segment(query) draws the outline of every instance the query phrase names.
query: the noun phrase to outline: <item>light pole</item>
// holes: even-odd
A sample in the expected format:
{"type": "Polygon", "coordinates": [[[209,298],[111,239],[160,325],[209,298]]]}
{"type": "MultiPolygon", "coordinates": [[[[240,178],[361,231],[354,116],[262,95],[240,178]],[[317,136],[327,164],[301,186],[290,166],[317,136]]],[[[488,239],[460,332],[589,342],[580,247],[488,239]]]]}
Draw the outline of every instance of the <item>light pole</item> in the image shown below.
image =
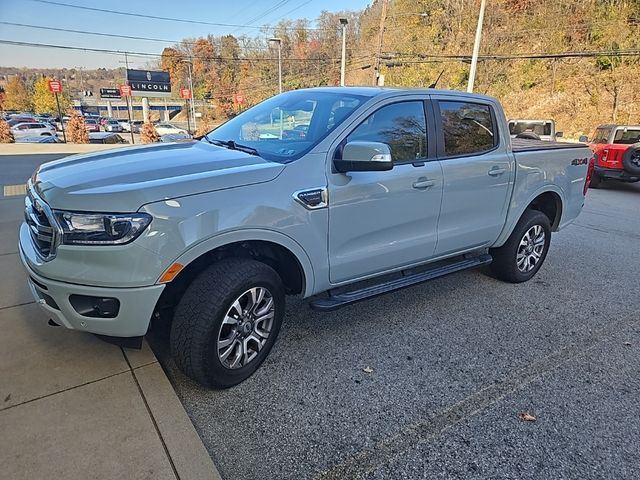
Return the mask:
{"type": "Polygon", "coordinates": [[[196,121],[193,86],[192,75],[192,71],[191,66],[192,64],[190,59],[182,59],[181,62],[186,63],[188,71],[188,78],[189,88],[191,93],[190,112],[188,112],[192,119],[194,132],[197,128],[196,121]]]}
{"type": "Polygon", "coordinates": [[[274,37],[269,39],[269,42],[273,42],[277,43],[278,47],[278,77],[279,93],[282,93],[282,69],[281,48],[282,40],[283,39],[274,37]]]}
{"type": "Polygon", "coordinates": [[[345,87],[345,81],[346,47],[346,30],[348,22],[347,18],[340,18],[339,20],[342,27],[342,43],[341,62],[341,66],[340,85],[345,87]]]}
{"type": "Polygon", "coordinates": [[[467,92],[473,92],[475,78],[480,45],[481,40],[481,36],[483,25],[483,21],[486,4],[486,0],[481,0],[480,10],[477,27],[474,44],[472,59],[468,83],[467,92]]]}

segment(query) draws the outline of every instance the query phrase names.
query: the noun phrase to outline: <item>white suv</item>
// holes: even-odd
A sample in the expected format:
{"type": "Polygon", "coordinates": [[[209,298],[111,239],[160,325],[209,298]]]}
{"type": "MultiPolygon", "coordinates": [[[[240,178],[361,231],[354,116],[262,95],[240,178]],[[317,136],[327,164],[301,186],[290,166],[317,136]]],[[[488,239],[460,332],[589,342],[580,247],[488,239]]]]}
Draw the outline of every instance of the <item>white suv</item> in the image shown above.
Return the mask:
{"type": "Polygon", "coordinates": [[[30,136],[56,136],[56,129],[52,125],[45,123],[36,123],[26,122],[17,124],[11,128],[15,138],[30,136]]]}

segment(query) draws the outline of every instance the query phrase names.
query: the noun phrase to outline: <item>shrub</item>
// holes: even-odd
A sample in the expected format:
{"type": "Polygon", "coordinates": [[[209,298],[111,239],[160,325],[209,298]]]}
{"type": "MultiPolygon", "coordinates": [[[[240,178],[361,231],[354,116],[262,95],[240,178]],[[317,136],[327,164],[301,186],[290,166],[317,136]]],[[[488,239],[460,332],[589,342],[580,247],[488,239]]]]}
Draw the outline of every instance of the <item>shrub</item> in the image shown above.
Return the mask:
{"type": "Polygon", "coordinates": [[[79,144],[85,144],[89,143],[89,137],[84,119],[84,117],[78,112],[74,110],[70,112],[69,117],[70,117],[66,127],[66,133],[67,137],[71,142],[79,144]]]}
{"type": "Polygon", "coordinates": [[[0,143],[15,143],[15,139],[10,127],[8,123],[4,120],[0,120],[0,143]]]}
{"type": "Polygon", "coordinates": [[[149,122],[145,122],[141,130],[141,138],[142,142],[146,144],[158,142],[160,141],[160,136],[156,130],[153,124],[149,122]]]}

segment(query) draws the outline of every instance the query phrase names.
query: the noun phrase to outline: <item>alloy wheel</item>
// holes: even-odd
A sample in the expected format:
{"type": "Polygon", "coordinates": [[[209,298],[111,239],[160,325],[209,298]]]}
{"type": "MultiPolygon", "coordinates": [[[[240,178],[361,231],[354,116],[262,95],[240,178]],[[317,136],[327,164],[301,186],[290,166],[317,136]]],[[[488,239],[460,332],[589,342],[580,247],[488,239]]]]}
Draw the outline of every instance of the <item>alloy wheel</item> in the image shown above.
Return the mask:
{"type": "Polygon", "coordinates": [[[272,329],[275,312],[275,303],[271,293],[266,287],[254,287],[241,294],[232,304],[225,316],[219,331],[216,345],[218,357],[223,366],[230,369],[237,369],[245,366],[254,360],[267,341],[272,329]]]}
{"type": "Polygon", "coordinates": [[[544,250],[546,237],[544,229],[541,225],[535,225],[528,229],[519,244],[516,256],[517,268],[523,273],[527,273],[534,269],[541,259],[544,250]]]}

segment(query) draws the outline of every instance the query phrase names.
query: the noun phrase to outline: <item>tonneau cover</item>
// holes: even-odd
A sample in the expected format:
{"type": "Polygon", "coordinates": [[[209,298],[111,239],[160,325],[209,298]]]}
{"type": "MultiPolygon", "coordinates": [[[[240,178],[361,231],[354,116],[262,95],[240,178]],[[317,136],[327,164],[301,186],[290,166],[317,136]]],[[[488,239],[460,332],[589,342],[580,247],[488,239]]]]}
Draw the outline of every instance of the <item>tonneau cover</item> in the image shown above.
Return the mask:
{"type": "Polygon", "coordinates": [[[547,141],[519,138],[512,138],[511,141],[512,147],[512,151],[519,152],[541,150],[550,150],[572,148],[584,148],[588,146],[583,143],[575,143],[551,141],[547,141]]]}

